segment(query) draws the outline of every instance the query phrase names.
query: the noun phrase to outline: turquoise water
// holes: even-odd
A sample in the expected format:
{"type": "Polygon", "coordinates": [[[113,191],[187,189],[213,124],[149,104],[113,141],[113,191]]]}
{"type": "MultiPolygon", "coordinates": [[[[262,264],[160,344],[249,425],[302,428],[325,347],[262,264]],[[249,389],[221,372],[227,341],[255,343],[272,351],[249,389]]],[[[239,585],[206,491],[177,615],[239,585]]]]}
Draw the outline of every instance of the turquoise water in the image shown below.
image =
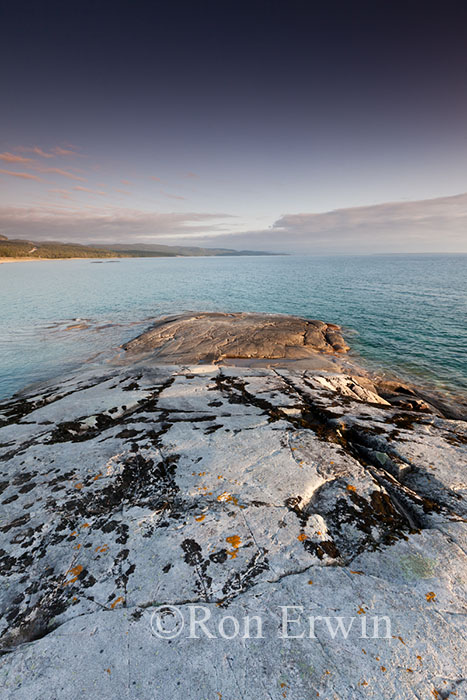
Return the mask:
{"type": "Polygon", "coordinates": [[[134,336],[148,325],[150,317],[189,310],[261,311],[294,314],[338,323],[344,327],[353,352],[361,356],[369,366],[386,368],[405,376],[455,392],[467,391],[466,256],[362,256],[340,257],[282,256],[278,257],[131,259],[96,264],[88,260],[78,260],[5,264],[0,266],[0,396],[5,397],[33,382],[55,376],[92,358],[107,357],[110,349],[134,336]],[[75,319],[86,319],[87,329],[65,329],[75,319]]]}

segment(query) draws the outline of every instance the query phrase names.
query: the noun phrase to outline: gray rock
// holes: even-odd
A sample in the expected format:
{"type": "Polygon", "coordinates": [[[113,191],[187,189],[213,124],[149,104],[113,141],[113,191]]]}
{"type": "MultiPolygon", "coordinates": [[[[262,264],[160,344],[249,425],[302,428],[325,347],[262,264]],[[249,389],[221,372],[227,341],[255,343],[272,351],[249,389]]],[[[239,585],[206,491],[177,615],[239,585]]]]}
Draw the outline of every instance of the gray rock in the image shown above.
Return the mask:
{"type": "MultiPolygon", "coordinates": [[[[279,368],[157,364],[135,358],[135,364],[83,371],[0,405],[0,572],[0,627],[4,654],[0,658],[0,697],[14,700],[94,698],[253,699],[262,698],[393,698],[466,697],[465,553],[467,548],[465,494],[465,423],[395,406],[379,395],[377,384],[364,375],[304,369],[292,363],[279,368]],[[157,620],[168,627],[181,615],[186,627],[173,639],[158,637],[157,620]],[[189,637],[190,618],[209,614],[208,635],[198,626],[198,638],[189,637]],[[245,639],[246,618],[261,618],[263,637],[257,638],[257,628],[245,639]],[[349,629],[348,637],[336,631],[339,617],[349,629]],[[219,631],[235,632],[235,620],[239,623],[239,634],[228,640],[219,631]],[[284,606],[292,606],[284,629],[284,606]],[[309,616],[316,617],[311,637],[309,616]]],[[[210,355],[202,325],[200,357],[210,355]]],[[[176,356],[188,355],[176,330],[176,356]]],[[[155,336],[142,336],[145,351],[155,336]]]]}

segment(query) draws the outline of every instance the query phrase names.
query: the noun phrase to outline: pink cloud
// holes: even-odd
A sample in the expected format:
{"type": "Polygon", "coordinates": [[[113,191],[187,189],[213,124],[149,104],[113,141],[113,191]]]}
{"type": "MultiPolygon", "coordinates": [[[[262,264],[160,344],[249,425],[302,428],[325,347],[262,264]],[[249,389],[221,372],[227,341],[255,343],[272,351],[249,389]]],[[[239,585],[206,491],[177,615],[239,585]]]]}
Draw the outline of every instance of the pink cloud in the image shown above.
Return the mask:
{"type": "Polygon", "coordinates": [[[199,176],[195,173],[191,172],[187,172],[185,175],[185,177],[190,178],[196,178],[199,176]]]}
{"type": "Polygon", "coordinates": [[[27,148],[21,150],[29,151],[34,153],[39,156],[46,158],[53,158],[55,154],[45,152],[40,148],[36,146],[28,150],[27,148]]]}
{"type": "Polygon", "coordinates": [[[154,176],[150,176],[150,180],[151,179],[157,182],[161,182],[161,179],[158,177],[154,176]]]}
{"type": "Polygon", "coordinates": [[[120,182],[125,185],[127,186],[131,186],[133,183],[127,180],[121,180],[120,182]]]}
{"type": "Polygon", "coordinates": [[[79,191],[105,196],[107,193],[103,191],[95,190],[92,189],[87,187],[81,186],[78,185],[73,188],[74,190],[79,191]]]}
{"type": "Polygon", "coordinates": [[[65,199],[73,201],[73,199],[71,196],[69,191],[64,189],[59,189],[55,188],[57,189],[50,189],[49,192],[51,193],[60,195],[63,199],[65,199]]]}
{"type": "Polygon", "coordinates": [[[53,153],[60,156],[81,156],[81,154],[80,154],[74,150],[72,150],[69,148],[56,147],[52,149],[53,153]]]}
{"type": "Polygon", "coordinates": [[[18,150],[22,152],[28,152],[33,153],[38,156],[49,159],[58,156],[81,156],[74,147],[70,145],[66,148],[59,146],[54,147],[48,152],[37,146],[31,147],[19,147],[14,150],[18,150]]]}
{"type": "Polygon", "coordinates": [[[168,198],[178,200],[183,200],[187,199],[185,197],[173,194],[171,194],[161,190],[161,193],[168,198]]]}
{"type": "Polygon", "coordinates": [[[19,172],[15,172],[2,169],[0,169],[0,173],[14,177],[25,179],[40,181],[41,181],[41,178],[35,175],[29,173],[19,172]]]}
{"type": "Polygon", "coordinates": [[[5,153],[0,153],[0,160],[11,163],[30,163],[31,159],[27,158],[7,152],[3,152],[5,153]]]}
{"type": "Polygon", "coordinates": [[[78,181],[85,181],[85,178],[79,176],[74,173],[69,172],[69,171],[58,168],[38,166],[35,166],[37,170],[38,170],[42,173],[51,173],[61,175],[70,179],[78,181]]]}

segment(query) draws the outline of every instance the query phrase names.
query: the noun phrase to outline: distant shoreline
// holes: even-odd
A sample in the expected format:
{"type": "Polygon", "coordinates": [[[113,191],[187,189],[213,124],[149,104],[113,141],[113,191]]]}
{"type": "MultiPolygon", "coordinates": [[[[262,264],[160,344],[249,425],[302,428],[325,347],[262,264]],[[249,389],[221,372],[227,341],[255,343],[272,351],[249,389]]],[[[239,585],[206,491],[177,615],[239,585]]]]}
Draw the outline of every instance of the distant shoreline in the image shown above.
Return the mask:
{"type": "Polygon", "coordinates": [[[106,260],[114,260],[129,259],[119,256],[113,256],[115,257],[103,258],[74,257],[66,258],[42,258],[37,257],[11,258],[5,258],[7,257],[0,258],[0,264],[7,263],[12,263],[46,261],[55,261],[78,260],[97,260],[101,261],[106,260]]]}

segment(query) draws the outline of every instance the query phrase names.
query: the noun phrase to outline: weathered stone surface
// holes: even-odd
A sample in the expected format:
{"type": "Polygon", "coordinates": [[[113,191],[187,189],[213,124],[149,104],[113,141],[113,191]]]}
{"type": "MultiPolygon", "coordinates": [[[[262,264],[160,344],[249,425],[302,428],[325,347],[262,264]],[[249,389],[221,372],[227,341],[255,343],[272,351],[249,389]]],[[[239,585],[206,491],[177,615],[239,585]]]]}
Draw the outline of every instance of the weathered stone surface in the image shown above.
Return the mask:
{"type": "Polygon", "coordinates": [[[289,366],[271,368],[157,364],[152,360],[132,366],[83,371],[0,405],[0,628],[4,654],[0,659],[0,697],[14,700],[48,698],[222,699],[393,698],[466,697],[465,551],[467,546],[465,492],[465,422],[392,405],[378,393],[378,385],[362,374],[338,374],[289,366]],[[192,604],[206,605],[215,637],[161,639],[154,635],[153,614],[162,604],[175,604],[188,621],[192,604]],[[261,616],[264,626],[263,639],[223,639],[216,625],[224,615],[261,616]],[[308,634],[307,615],[353,620],[349,637],[331,635],[324,621],[316,621],[314,638],[308,634]],[[282,606],[304,606],[300,625],[290,626],[290,635],[304,631],[303,638],[280,638],[282,606]],[[373,616],[389,616],[392,627],[388,638],[361,637],[361,620],[372,625],[373,616]]]}
{"type": "Polygon", "coordinates": [[[126,351],[132,353],[145,353],[150,352],[160,361],[167,361],[171,363],[218,362],[228,358],[252,358],[269,359],[280,358],[295,359],[306,358],[317,352],[346,352],[349,348],[341,335],[339,326],[318,321],[288,316],[247,313],[205,313],[196,315],[188,314],[164,318],[156,322],[152,329],[125,345],[126,351]]]}

